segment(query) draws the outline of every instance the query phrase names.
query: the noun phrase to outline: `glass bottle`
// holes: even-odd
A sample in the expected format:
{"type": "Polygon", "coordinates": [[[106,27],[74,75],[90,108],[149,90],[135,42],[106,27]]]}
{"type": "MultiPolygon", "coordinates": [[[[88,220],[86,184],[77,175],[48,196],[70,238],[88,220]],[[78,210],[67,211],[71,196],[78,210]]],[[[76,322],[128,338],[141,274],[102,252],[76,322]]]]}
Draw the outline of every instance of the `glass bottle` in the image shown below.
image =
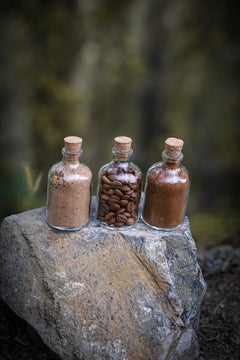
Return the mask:
{"type": "Polygon", "coordinates": [[[145,194],[145,201],[143,210],[142,219],[147,225],[154,229],[169,231],[180,227],[184,219],[186,211],[190,186],[190,177],[187,169],[180,164],[183,158],[182,150],[183,142],[181,139],[173,138],[168,138],[165,142],[165,149],[162,153],[163,162],[157,163],[150,167],[146,175],[145,194]]]}
{"type": "Polygon", "coordinates": [[[139,206],[141,195],[142,174],[139,168],[129,160],[133,152],[131,148],[132,139],[124,136],[115,137],[115,146],[112,150],[113,156],[113,160],[100,168],[98,176],[97,203],[97,222],[111,229],[126,229],[135,225],[139,217],[139,206]]]}
{"type": "Polygon", "coordinates": [[[81,148],[82,140],[80,137],[73,136],[69,136],[64,138],[65,147],[62,150],[63,157],[62,161],[52,166],[48,175],[47,200],[47,210],[46,217],[48,225],[60,230],[77,230],[81,228],[89,222],[90,215],[91,193],[92,174],[89,168],[79,160],[83,152],[81,148]]]}

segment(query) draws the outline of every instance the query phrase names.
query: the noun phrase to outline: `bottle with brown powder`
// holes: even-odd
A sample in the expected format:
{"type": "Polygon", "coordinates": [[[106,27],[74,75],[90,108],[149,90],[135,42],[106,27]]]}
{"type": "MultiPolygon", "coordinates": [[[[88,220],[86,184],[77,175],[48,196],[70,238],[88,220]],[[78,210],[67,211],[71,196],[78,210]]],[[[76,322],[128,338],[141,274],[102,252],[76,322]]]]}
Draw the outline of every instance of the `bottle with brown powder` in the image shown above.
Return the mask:
{"type": "Polygon", "coordinates": [[[57,229],[70,231],[73,230],[78,230],[88,223],[90,216],[91,190],[92,176],[90,169],[79,161],[83,151],[81,150],[82,140],[80,137],[73,136],[69,136],[64,138],[65,147],[62,150],[63,157],[62,161],[56,164],[49,170],[47,196],[47,221],[49,225],[57,229]]]}
{"type": "Polygon", "coordinates": [[[164,230],[169,231],[178,228],[182,223],[184,219],[187,205],[190,185],[190,178],[187,169],[180,164],[183,158],[182,150],[183,142],[181,139],[173,138],[168,138],[165,142],[165,150],[162,152],[163,162],[155,164],[148,170],[146,178],[145,191],[145,202],[142,217],[143,221],[152,228],[159,230],[164,230]]]}
{"type": "Polygon", "coordinates": [[[113,160],[109,163],[104,165],[99,171],[97,198],[98,202],[97,211],[97,221],[101,224],[113,229],[120,229],[128,228],[134,225],[138,219],[139,213],[139,202],[141,195],[142,174],[139,168],[134,163],[130,162],[130,158],[133,152],[131,148],[132,139],[125,136],[119,136],[115,138],[115,146],[112,150],[113,156],[113,160]]]}

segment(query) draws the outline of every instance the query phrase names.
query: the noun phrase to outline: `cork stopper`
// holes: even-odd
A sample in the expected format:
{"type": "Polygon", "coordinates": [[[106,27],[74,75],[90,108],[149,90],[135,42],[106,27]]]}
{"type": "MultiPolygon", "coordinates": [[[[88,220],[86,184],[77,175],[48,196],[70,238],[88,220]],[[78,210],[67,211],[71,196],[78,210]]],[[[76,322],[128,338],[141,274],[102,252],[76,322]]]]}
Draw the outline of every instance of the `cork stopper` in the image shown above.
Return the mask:
{"type": "Polygon", "coordinates": [[[115,137],[114,142],[115,140],[116,154],[116,159],[120,161],[126,161],[128,158],[128,154],[131,148],[132,140],[130,137],[122,136],[117,136],[119,137],[115,137]]]}
{"type": "Polygon", "coordinates": [[[176,158],[176,159],[180,156],[182,149],[184,143],[183,140],[177,138],[171,137],[165,141],[165,147],[166,155],[172,158],[176,158]]]}
{"type": "Polygon", "coordinates": [[[117,136],[119,137],[115,137],[114,142],[115,140],[116,151],[124,153],[129,152],[130,148],[131,148],[132,140],[130,137],[122,136],[117,136]]]}
{"type": "Polygon", "coordinates": [[[82,138],[75,136],[69,136],[64,138],[65,149],[67,152],[74,153],[79,153],[81,148],[82,142],[82,138]]]}

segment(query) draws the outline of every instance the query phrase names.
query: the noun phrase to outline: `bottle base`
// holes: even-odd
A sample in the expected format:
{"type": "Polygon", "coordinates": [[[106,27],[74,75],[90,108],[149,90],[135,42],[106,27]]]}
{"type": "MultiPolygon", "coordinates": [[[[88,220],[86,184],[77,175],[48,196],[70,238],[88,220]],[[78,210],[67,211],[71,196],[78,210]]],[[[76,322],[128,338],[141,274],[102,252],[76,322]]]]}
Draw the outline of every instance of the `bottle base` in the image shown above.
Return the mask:
{"type": "Polygon", "coordinates": [[[117,227],[113,225],[109,225],[106,223],[101,222],[101,221],[97,219],[95,220],[98,225],[103,226],[103,227],[108,229],[111,230],[116,231],[120,231],[118,230],[123,231],[128,230],[134,227],[135,227],[138,222],[139,221],[135,221],[135,223],[131,225],[124,225],[120,227],[117,227]]]}
{"type": "Polygon", "coordinates": [[[150,224],[141,216],[141,218],[142,222],[152,229],[159,231],[163,231],[170,232],[180,228],[182,225],[182,223],[174,227],[170,228],[157,227],[150,224]]]}
{"type": "Polygon", "coordinates": [[[55,225],[50,224],[48,221],[46,221],[47,223],[50,227],[60,231],[76,231],[81,229],[87,226],[88,223],[85,224],[81,226],[77,227],[63,227],[55,225]]]}

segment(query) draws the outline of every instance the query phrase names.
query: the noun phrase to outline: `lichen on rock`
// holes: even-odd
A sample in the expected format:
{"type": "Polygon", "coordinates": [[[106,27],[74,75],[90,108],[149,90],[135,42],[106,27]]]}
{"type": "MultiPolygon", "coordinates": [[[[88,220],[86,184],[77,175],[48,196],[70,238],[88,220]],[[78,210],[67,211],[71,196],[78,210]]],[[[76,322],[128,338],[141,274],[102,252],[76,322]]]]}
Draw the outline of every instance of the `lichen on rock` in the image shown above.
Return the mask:
{"type": "Polygon", "coordinates": [[[123,231],[113,231],[99,226],[92,220],[87,227],[75,232],[66,233],[50,228],[45,222],[45,207],[5,218],[1,226],[0,241],[0,297],[21,317],[34,327],[45,343],[63,359],[106,360],[137,360],[198,359],[198,343],[196,335],[201,304],[206,286],[197,262],[196,247],[190,231],[189,222],[187,218],[180,229],[170,232],[153,231],[141,223],[131,229],[123,231]]]}

